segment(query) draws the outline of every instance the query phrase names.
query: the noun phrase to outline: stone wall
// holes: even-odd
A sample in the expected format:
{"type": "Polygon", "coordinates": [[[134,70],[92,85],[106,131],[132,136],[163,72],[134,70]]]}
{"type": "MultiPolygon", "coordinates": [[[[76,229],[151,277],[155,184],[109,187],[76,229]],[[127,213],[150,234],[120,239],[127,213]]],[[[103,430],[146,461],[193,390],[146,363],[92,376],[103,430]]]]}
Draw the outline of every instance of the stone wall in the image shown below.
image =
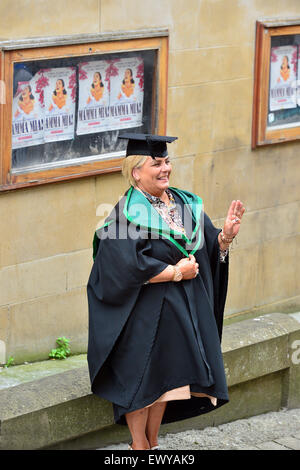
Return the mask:
{"type": "MultiPolygon", "coordinates": [[[[3,0],[0,5],[0,37],[13,39],[27,37],[85,33],[165,27],[169,29],[169,56],[167,134],[180,137],[170,148],[173,165],[172,185],[197,192],[203,199],[206,211],[217,225],[222,224],[231,199],[241,199],[247,208],[238,243],[231,255],[229,292],[226,308],[226,317],[260,308],[271,308],[282,303],[292,306],[300,304],[299,279],[300,275],[299,250],[299,159],[297,142],[266,147],[251,151],[251,132],[254,52],[255,48],[255,21],[260,18],[300,17],[299,0],[175,0],[86,0],[65,0],[61,9],[48,0],[3,0]]],[[[115,173],[13,191],[0,194],[1,233],[0,256],[0,340],[5,342],[7,355],[13,355],[17,362],[45,358],[59,336],[64,335],[70,338],[73,352],[85,352],[87,336],[87,303],[85,287],[92,263],[91,244],[94,230],[99,220],[95,210],[101,202],[115,203],[127,187],[119,173],[115,173]]]]}
{"type": "MultiPolygon", "coordinates": [[[[0,450],[17,450],[46,448],[59,449],[94,449],[121,442],[129,442],[129,434],[128,427],[114,424],[113,411],[111,403],[91,393],[87,364],[83,356],[60,361],[51,368],[46,362],[17,366],[2,372],[3,380],[0,384],[0,450]],[[72,362],[76,358],[77,365],[72,362]]],[[[211,412],[189,419],[162,425],[159,434],[174,433],[189,429],[201,429],[268,412],[300,407],[300,351],[299,344],[300,322],[291,315],[278,313],[273,313],[225,326],[223,336],[222,349],[229,393],[229,403],[211,412]]]]}

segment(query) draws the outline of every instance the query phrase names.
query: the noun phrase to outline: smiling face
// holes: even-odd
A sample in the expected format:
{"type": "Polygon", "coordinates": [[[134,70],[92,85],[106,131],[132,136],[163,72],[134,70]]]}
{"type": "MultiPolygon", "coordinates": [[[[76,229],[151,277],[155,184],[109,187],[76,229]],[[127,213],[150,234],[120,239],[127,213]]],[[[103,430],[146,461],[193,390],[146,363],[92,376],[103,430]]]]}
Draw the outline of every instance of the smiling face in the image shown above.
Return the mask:
{"type": "Polygon", "coordinates": [[[21,97],[22,95],[23,99],[28,98],[30,94],[31,90],[29,86],[26,86],[22,92],[21,97]]]}
{"type": "Polygon", "coordinates": [[[287,69],[288,67],[288,57],[286,56],[284,56],[282,62],[282,67],[283,69],[287,69]]]}
{"type": "Polygon", "coordinates": [[[95,85],[96,85],[100,84],[101,78],[99,72],[95,72],[93,79],[94,86],[95,85]]]}
{"type": "Polygon", "coordinates": [[[56,85],[56,91],[61,91],[63,89],[63,85],[62,80],[58,79],[60,80],[57,80],[56,85]]]}
{"type": "Polygon", "coordinates": [[[129,79],[128,80],[132,78],[132,73],[130,69],[126,69],[125,72],[125,79],[129,79]]]}
{"type": "Polygon", "coordinates": [[[169,186],[169,179],[172,169],[169,157],[159,157],[153,158],[150,156],[148,156],[146,162],[139,168],[134,168],[133,175],[136,181],[139,188],[155,196],[161,197],[163,193],[169,186]]]}

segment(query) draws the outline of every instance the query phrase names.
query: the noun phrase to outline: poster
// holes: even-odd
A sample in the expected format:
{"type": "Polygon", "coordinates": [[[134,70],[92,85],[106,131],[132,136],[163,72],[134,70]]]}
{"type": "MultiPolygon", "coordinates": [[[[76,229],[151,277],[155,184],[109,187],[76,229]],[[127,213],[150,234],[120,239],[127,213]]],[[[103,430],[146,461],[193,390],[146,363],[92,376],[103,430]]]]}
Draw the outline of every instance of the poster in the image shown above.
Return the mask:
{"type": "Polygon", "coordinates": [[[144,90],[144,67],[142,58],[138,57],[131,57],[133,58],[120,59],[116,65],[118,70],[117,73],[110,77],[110,129],[118,129],[143,126],[142,125],[144,90]]]}
{"type": "Polygon", "coordinates": [[[142,125],[143,106],[144,94],[144,66],[142,57],[133,57],[133,58],[96,61],[87,62],[79,64],[78,74],[79,82],[79,97],[77,127],[76,133],[79,135],[133,127],[138,127],[142,125]]]}
{"type": "Polygon", "coordinates": [[[12,148],[14,149],[43,144],[51,141],[68,140],[74,138],[75,104],[76,98],[76,69],[72,67],[63,68],[41,69],[35,74],[31,80],[24,82],[18,82],[18,86],[13,101],[12,142],[12,148]]]}
{"type": "Polygon", "coordinates": [[[144,61],[139,55],[129,58],[117,58],[79,63],[77,67],[64,67],[41,69],[28,81],[19,82],[13,101],[12,148],[15,149],[52,142],[74,139],[76,116],[77,120],[76,134],[82,135],[126,128],[133,128],[142,126],[144,91],[144,61]],[[78,104],[77,117],[75,109],[77,98],[77,77],[78,79],[78,104]]]}
{"type": "Polygon", "coordinates": [[[298,47],[298,55],[297,72],[297,105],[300,106],[300,47],[298,47]]]}
{"type": "Polygon", "coordinates": [[[102,60],[103,61],[97,61],[80,63],[78,68],[79,90],[78,107],[77,130],[77,135],[102,132],[110,128],[109,90],[109,79],[107,75],[110,62],[102,60]]]}
{"type": "Polygon", "coordinates": [[[44,76],[47,81],[47,85],[44,89],[44,142],[58,141],[65,140],[69,140],[74,138],[75,109],[76,93],[76,71],[75,67],[67,67],[63,68],[55,68],[44,70],[44,76]]]}
{"type": "Polygon", "coordinates": [[[43,101],[43,97],[42,90],[38,87],[38,82],[41,77],[41,73],[37,73],[31,80],[19,82],[17,88],[15,95],[13,96],[12,115],[12,149],[22,148],[42,144],[44,140],[43,101]]]}
{"type": "Polygon", "coordinates": [[[270,111],[295,108],[297,105],[296,85],[297,75],[297,46],[280,46],[271,48],[270,77],[270,94],[269,98],[270,106],[270,111]]]}

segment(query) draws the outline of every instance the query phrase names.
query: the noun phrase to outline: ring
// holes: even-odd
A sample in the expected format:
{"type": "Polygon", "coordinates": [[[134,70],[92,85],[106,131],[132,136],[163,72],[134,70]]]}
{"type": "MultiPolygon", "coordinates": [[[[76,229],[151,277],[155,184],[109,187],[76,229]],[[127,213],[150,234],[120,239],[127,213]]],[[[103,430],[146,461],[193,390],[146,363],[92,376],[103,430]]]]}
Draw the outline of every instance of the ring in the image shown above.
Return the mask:
{"type": "Polygon", "coordinates": [[[241,221],[240,220],[237,216],[234,221],[237,222],[241,221]]]}

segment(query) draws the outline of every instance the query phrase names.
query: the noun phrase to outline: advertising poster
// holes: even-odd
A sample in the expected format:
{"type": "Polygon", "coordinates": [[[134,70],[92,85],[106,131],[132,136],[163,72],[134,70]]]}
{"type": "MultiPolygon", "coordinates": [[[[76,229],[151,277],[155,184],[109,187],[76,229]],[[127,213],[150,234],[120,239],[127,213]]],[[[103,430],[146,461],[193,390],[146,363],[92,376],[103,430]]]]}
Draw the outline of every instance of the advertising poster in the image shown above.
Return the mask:
{"type": "Polygon", "coordinates": [[[300,47],[298,47],[298,53],[297,70],[297,105],[300,106],[300,47]]]}
{"type": "Polygon", "coordinates": [[[109,80],[107,77],[107,70],[109,66],[109,62],[102,60],[104,61],[93,61],[79,64],[78,72],[79,84],[78,114],[77,125],[77,135],[102,132],[110,128],[109,90],[109,80]]]}
{"type": "Polygon", "coordinates": [[[296,87],[297,73],[297,46],[280,46],[271,48],[270,77],[270,94],[269,99],[270,107],[270,111],[275,111],[277,110],[295,108],[297,105],[297,91],[296,87]]]}
{"type": "Polygon", "coordinates": [[[82,135],[142,126],[144,91],[144,63],[142,57],[136,56],[124,59],[118,58],[78,63],[78,67],[63,67],[40,69],[32,78],[27,81],[18,82],[17,89],[13,98],[12,148],[15,149],[52,142],[74,139],[76,117],[77,119],[76,135],[82,135]],[[76,112],[76,102],[78,98],[78,109],[76,112]]]}
{"type": "Polygon", "coordinates": [[[22,148],[42,144],[44,140],[43,101],[43,95],[42,90],[38,87],[38,82],[41,77],[41,73],[37,73],[32,79],[28,81],[18,82],[17,90],[13,98],[12,113],[12,149],[22,148]]]}
{"type": "Polygon", "coordinates": [[[76,93],[76,71],[75,67],[67,67],[63,68],[52,68],[44,72],[44,75],[47,81],[47,85],[44,89],[44,142],[49,142],[65,140],[69,140],[74,138],[75,109],[76,93]]]}
{"type": "Polygon", "coordinates": [[[138,127],[142,125],[144,90],[144,67],[142,58],[138,57],[134,57],[132,58],[120,59],[117,64],[118,73],[110,77],[110,107],[111,129],[118,129],[134,127],[138,127]]]}

